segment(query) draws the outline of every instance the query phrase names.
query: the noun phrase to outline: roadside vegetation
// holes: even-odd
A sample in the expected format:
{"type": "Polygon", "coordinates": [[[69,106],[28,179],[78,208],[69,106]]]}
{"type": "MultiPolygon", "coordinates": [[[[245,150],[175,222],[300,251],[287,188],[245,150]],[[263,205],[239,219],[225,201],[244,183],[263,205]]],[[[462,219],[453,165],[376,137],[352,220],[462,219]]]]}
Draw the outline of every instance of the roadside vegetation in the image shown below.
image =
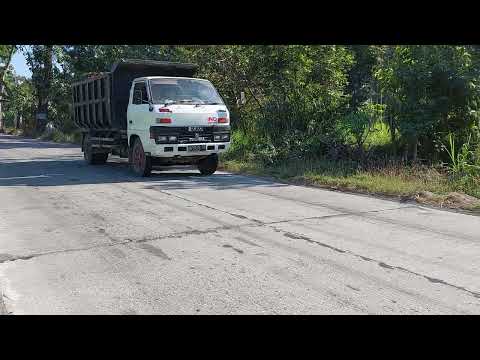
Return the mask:
{"type": "MultiPolygon", "coordinates": [[[[476,211],[480,211],[480,177],[477,171],[478,155],[473,152],[471,143],[465,143],[459,151],[455,150],[454,140],[445,147],[445,151],[453,155],[450,163],[431,163],[396,161],[388,157],[369,157],[361,161],[354,159],[331,159],[311,156],[298,158],[288,158],[283,161],[271,161],[251,151],[243,152],[247,140],[240,138],[243,134],[236,131],[232,149],[222,157],[222,169],[234,172],[270,177],[296,184],[317,186],[335,190],[374,194],[392,197],[402,200],[411,200],[430,205],[476,211]]],[[[391,146],[387,134],[380,134],[385,131],[384,126],[378,126],[379,131],[367,137],[366,153],[391,146]]]]}
{"type": "MultiPolygon", "coordinates": [[[[467,209],[480,208],[480,50],[480,46],[423,45],[353,46],[262,46],[230,45],[226,46],[92,45],[37,45],[28,47],[15,46],[15,51],[24,51],[33,74],[31,79],[19,78],[10,68],[2,72],[4,127],[22,130],[24,134],[54,141],[79,142],[70,114],[70,82],[97,72],[106,71],[117,58],[140,58],[197,63],[200,67],[199,77],[209,78],[221,93],[231,111],[233,137],[231,150],[221,158],[223,166],[227,170],[270,176],[287,181],[344,190],[414,199],[419,202],[467,209]],[[48,114],[46,122],[35,121],[38,112],[48,114]],[[52,128],[46,132],[47,121],[52,128]]],[[[0,45],[0,57],[5,64],[12,52],[11,46],[0,45]]]]}

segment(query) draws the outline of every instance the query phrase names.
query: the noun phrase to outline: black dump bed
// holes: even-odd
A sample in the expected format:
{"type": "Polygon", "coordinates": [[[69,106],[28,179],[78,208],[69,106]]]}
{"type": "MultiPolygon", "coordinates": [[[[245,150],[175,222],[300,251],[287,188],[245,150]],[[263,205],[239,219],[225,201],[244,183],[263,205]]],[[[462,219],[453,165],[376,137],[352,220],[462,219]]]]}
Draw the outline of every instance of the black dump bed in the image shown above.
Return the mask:
{"type": "Polygon", "coordinates": [[[82,129],[102,129],[115,131],[127,129],[127,110],[131,85],[135,78],[151,76],[168,76],[193,77],[197,70],[197,66],[193,64],[177,63],[158,61],[122,59],[114,64],[109,72],[94,74],[83,80],[72,84],[74,120],[75,124],[82,129]]]}

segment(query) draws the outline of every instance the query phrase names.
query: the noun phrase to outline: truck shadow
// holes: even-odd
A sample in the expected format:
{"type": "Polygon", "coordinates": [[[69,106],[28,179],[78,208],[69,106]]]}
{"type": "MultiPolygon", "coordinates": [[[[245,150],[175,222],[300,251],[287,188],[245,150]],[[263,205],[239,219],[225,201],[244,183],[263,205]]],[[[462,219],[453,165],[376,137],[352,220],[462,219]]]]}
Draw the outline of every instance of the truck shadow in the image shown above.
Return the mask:
{"type": "Polygon", "coordinates": [[[25,159],[14,157],[18,152],[7,152],[7,157],[0,157],[0,187],[21,186],[41,187],[46,186],[68,186],[93,184],[142,183],[145,189],[170,190],[208,188],[217,190],[241,188],[255,186],[272,186],[276,187],[285,185],[253,177],[218,172],[210,176],[201,176],[197,169],[191,166],[155,167],[150,178],[137,178],[130,170],[126,159],[112,158],[106,164],[94,166],[87,165],[82,156],[78,145],[44,142],[32,139],[7,135],[0,135],[0,150],[13,150],[21,148],[20,157],[30,152],[22,150],[27,148],[45,150],[62,148],[68,150],[57,154],[50,154],[43,151],[36,156],[25,159]]]}
{"type": "Polygon", "coordinates": [[[170,190],[208,188],[217,190],[241,188],[256,186],[285,186],[285,185],[251,177],[219,172],[209,176],[201,176],[197,169],[191,166],[155,167],[151,176],[146,178],[136,177],[129,168],[127,161],[119,159],[113,159],[102,165],[92,166],[87,164],[77,155],[63,155],[56,157],[39,157],[26,160],[10,159],[0,159],[0,187],[21,186],[41,187],[48,186],[69,186],[93,184],[138,183],[143,183],[145,189],[170,190]]]}

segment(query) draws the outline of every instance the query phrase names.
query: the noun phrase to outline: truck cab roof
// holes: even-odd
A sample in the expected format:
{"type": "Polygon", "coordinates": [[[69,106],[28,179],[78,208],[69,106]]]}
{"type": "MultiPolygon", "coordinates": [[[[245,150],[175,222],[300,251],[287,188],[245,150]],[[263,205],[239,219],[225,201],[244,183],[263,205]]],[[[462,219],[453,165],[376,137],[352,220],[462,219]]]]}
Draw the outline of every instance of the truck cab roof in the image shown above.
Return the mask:
{"type": "Polygon", "coordinates": [[[146,77],[135,78],[133,81],[133,82],[144,81],[158,79],[186,79],[195,80],[208,81],[208,80],[200,78],[187,77],[173,76],[148,76],[146,77]]]}

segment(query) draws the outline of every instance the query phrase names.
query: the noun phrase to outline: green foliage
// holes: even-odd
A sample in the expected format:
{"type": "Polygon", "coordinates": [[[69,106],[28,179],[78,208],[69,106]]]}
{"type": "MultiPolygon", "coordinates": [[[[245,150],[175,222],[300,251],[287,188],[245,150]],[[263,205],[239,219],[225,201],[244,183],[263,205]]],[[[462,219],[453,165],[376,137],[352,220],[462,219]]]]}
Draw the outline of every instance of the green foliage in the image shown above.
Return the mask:
{"type": "Polygon", "coordinates": [[[375,125],[381,122],[385,107],[385,105],[372,103],[371,101],[367,101],[361,104],[357,110],[346,115],[341,124],[341,128],[343,129],[347,142],[351,135],[353,138],[358,150],[364,152],[364,144],[367,139],[375,130],[375,125]]]}
{"type": "Polygon", "coordinates": [[[15,126],[15,121],[19,121],[21,118],[24,123],[30,122],[31,123],[34,116],[36,102],[33,85],[31,81],[21,77],[15,76],[10,73],[7,79],[9,91],[6,100],[3,105],[3,109],[6,125],[13,127],[15,126]]]}
{"type": "Polygon", "coordinates": [[[367,137],[365,141],[365,148],[368,149],[387,147],[391,144],[391,136],[389,132],[390,130],[387,124],[381,121],[377,121],[373,126],[371,132],[367,137]]]}
{"type": "Polygon", "coordinates": [[[382,58],[375,68],[374,74],[381,87],[383,95],[387,104],[387,116],[393,129],[398,129],[401,135],[408,141],[412,143],[420,140],[421,144],[431,155],[433,141],[439,141],[445,132],[455,132],[467,136],[464,131],[478,122],[478,106],[479,92],[478,69],[473,64],[472,53],[464,46],[439,46],[389,46],[382,49],[382,58]]]}
{"type": "Polygon", "coordinates": [[[475,159],[476,152],[472,149],[471,142],[472,137],[473,136],[469,135],[466,142],[457,150],[454,137],[451,132],[448,136],[448,146],[443,145],[443,149],[449,154],[450,162],[447,166],[449,170],[453,175],[458,176],[471,176],[480,175],[480,166],[474,164],[475,159]]]}

